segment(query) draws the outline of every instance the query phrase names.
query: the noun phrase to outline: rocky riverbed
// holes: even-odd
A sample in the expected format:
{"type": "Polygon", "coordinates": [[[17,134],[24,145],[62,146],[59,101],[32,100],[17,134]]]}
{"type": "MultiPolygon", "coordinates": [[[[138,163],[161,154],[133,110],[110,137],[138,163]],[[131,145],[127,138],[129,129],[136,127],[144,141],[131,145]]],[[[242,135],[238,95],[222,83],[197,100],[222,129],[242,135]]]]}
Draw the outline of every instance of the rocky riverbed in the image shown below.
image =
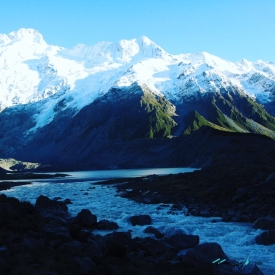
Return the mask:
{"type": "Polygon", "coordinates": [[[21,202],[17,199],[0,194],[0,274],[37,274],[42,275],[99,274],[239,274],[263,274],[254,263],[233,261],[224,252],[220,245],[216,243],[209,243],[199,244],[200,237],[196,235],[188,235],[179,231],[167,236],[154,227],[154,223],[149,215],[132,215],[129,220],[133,227],[146,225],[146,231],[152,236],[144,238],[137,237],[133,238],[130,231],[126,232],[115,232],[119,225],[114,222],[106,220],[99,220],[89,209],[83,209],[73,218],[68,211],[69,200],[62,201],[52,200],[45,196],[38,196],[34,206],[28,202],[21,202]],[[95,230],[108,230],[112,232],[104,236],[95,234],[95,230]]]}

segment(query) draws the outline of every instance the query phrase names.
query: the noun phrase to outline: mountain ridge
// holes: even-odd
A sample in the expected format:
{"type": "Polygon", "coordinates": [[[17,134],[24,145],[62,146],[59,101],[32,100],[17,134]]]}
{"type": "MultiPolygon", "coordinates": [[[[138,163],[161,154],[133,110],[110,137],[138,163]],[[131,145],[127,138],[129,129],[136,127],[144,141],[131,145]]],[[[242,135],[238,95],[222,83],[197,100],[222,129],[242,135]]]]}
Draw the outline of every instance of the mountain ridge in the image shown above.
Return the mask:
{"type": "MultiPolygon", "coordinates": [[[[21,159],[27,156],[29,161],[43,163],[72,163],[76,154],[90,154],[106,160],[106,153],[97,153],[105,147],[119,155],[119,150],[114,149],[119,144],[122,152],[126,153],[123,143],[137,153],[131,140],[140,140],[146,144],[145,139],[164,139],[164,143],[170,144],[170,140],[206,127],[229,132],[253,133],[265,135],[275,140],[275,103],[275,63],[259,61],[253,63],[246,60],[234,63],[220,58],[205,52],[190,54],[171,55],[146,37],[128,40],[122,40],[117,43],[101,42],[92,46],[78,45],[71,49],[48,45],[40,33],[31,29],[22,29],[7,35],[0,35],[0,87],[1,91],[0,114],[0,156],[4,158],[14,158],[21,159]],[[195,113],[193,120],[189,118],[189,113],[195,113]]],[[[83,163],[86,158],[77,158],[83,163]]]]}

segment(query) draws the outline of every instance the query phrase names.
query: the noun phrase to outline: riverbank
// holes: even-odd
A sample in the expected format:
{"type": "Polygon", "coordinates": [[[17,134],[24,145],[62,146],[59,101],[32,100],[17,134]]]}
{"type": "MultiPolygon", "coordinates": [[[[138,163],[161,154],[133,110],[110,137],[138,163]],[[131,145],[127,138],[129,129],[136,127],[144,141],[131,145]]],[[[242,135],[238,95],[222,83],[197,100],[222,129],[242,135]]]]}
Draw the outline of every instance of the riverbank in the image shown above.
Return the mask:
{"type": "Polygon", "coordinates": [[[144,177],[124,179],[122,185],[120,180],[114,180],[98,183],[101,184],[114,184],[120,196],[131,199],[137,202],[153,204],[158,203],[172,203],[171,213],[176,210],[188,208],[186,214],[190,215],[208,217],[222,217],[224,221],[243,222],[253,222],[261,217],[275,217],[275,162],[274,154],[270,154],[269,158],[261,159],[251,162],[236,158],[235,162],[227,163],[223,162],[219,164],[206,167],[201,170],[195,171],[191,173],[186,173],[174,175],[144,177]]]}
{"type": "Polygon", "coordinates": [[[30,182],[24,182],[23,180],[45,179],[57,178],[61,178],[69,176],[70,175],[64,174],[59,174],[61,173],[55,174],[48,174],[30,173],[7,173],[3,174],[0,174],[0,191],[7,190],[13,187],[24,185],[28,185],[32,183],[30,182]]]}
{"type": "Polygon", "coordinates": [[[96,274],[105,275],[134,274],[138,275],[171,274],[209,275],[214,274],[242,274],[259,275],[263,274],[255,264],[230,260],[218,243],[209,243],[199,244],[200,237],[196,235],[189,235],[182,232],[175,232],[169,235],[161,234],[154,227],[154,222],[149,215],[132,215],[129,220],[133,227],[146,226],[146,230],[151,236],[146,238],[132,237],[130,232],[112,232],[117,230],[119,224],[106,220],[100,220],[87,209],[82,209],[74,218],[69,214],[66,202],[51,200],[44,196],[38,196],[34,206],[27,202],[21,202],[15,198],[8,198],[3,193],[0,197],[0,273],[14,275],[20,274],[55,275],[81,275],[96,274]],[[94,230],[106,230],[111,233],[104,236],[95,234],[94,230]],[[179,253],[183,249],[188,249],[183,253],[179,253]]]}

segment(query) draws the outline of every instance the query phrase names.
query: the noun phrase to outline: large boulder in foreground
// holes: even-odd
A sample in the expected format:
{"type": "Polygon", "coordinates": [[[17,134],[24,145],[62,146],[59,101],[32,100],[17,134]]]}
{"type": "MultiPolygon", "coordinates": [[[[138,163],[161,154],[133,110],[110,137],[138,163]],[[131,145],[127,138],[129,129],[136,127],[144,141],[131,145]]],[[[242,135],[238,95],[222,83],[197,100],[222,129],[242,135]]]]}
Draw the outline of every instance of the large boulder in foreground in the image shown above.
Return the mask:
{"type": "Polygon", "coordinates": [[[76,219],[76,221],[80,222],[83,226],[88,227],[95,226],[97,223],[97,216],[91,213],[92,212],[88,209],[82,209],[81,212],[78,213],[76,219]]]}
{"type": "Polygon", "coordinates": [[[193,273],[196,274],[205,274],[228,275],[240,275],[244,274],[249,275],[264,275],[260,269],[254,264],[249,263],[245,265],[237,263],[230,261],[228,257],[224,252],[221,246],[217,243],[204,243],[193,248],[189,250],[186,254],[183,259],[184,265],[192,267],[193,271],[204,272],[202,273],[193,273]]]}
{"type": "Polygon", "coordinates": [[[186,254],[184,258],[184,261],[189,263],[191,264],[204,266],[212,266],[212,262],[219,258],[222,259],[229,260],[229,259],[223,250],[221,246],[217,243],[206,243],[199,245],[189,250],[186,254]]]}
{"type": "Polygon", "coordinates": [[[146,225],[150,225],[152,222],[152,220],[150,216],[148,215],[137,215],[135,216],[131,216],[129,219],[130,223],[134,226],[139,225],[139,226],[146,225]]]}
{"type": "Polygon", "coordinates": [[[42,216],[46,216],[49,214],[53,214],[61,217],[66,218],[69,216],[68,209],[67,205],[64,202],[52,200],[45,196],[41,195],[37,198],[35,205],[35,208],[39,211],[42,216]]]}

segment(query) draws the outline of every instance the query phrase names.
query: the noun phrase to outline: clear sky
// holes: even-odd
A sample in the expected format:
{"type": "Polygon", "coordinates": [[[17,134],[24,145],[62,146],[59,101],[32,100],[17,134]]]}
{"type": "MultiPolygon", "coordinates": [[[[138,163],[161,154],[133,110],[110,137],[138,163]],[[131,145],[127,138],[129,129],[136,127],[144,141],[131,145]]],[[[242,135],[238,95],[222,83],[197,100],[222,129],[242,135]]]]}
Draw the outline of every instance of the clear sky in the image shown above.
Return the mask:
{"type": "Polygon", "coordinates": [[[255,61],[259,59],[266,61],[275,61],[275,0],[42,0],[0,0],[0,33],[8,33],[23,28],[33,28],[41,32],[47,44],[62,46],[68,48],[72,47],[79,43],[90,45],[100,41],[116,42],[122,39],[131,39],[145,35],[169,53],[173,54],[201,52],[205,51],[231,61],[235,61],[245,58],[251,61],[255,61]]]}

